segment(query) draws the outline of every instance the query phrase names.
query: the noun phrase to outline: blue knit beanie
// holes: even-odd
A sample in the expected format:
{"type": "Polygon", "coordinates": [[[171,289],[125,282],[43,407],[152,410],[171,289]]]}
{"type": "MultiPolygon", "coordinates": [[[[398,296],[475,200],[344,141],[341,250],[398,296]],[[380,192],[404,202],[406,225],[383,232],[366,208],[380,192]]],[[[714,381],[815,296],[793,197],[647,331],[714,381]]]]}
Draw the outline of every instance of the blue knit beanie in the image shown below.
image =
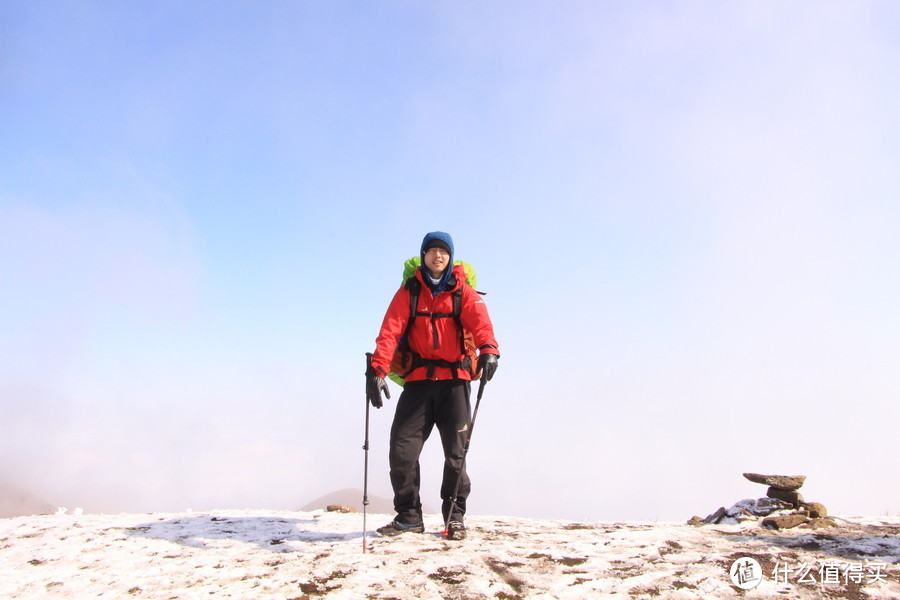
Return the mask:
{"type": "Polygon", "coordinates": [[[449,252],[449,256],[448,265],[437,284],[433,285],[431,283],[430,276],[424,278],[435,295],[445,289],[452,275],[453,268],[454,246],[452,239],[449,233],[438,231],[427,233],[423,240],[420,251],[420,257],[422,261],[423,274],[428,275],[427,270],[424,266],[425,262],[425,254],[430,247],[441,247],[449,252]]]}

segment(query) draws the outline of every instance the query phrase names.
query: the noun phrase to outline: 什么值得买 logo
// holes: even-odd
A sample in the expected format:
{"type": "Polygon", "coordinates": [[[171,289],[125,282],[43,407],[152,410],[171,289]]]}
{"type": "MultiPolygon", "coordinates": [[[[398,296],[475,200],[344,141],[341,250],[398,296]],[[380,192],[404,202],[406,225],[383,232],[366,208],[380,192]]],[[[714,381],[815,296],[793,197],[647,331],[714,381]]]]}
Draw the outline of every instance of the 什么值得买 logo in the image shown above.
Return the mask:
{"type": "Polygon", "coordinates": [[[762,567],[758,561],[750,557],[743,557],[734,561],[731,566],[729,573],[732,582],[739,588],[745,590],[753,589],[759,585],[763,577],[762,567]]]}

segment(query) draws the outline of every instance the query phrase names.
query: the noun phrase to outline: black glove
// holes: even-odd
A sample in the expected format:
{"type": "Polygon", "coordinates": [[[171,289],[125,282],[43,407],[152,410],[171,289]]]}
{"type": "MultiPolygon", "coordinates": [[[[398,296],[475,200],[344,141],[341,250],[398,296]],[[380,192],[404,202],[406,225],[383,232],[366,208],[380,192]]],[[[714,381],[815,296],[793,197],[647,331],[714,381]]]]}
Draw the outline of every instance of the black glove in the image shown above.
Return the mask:
{"type": "Polygon", "coordinates": [[[490,381],[494,375],[498,365],[498,355],[494,354],[481,353],[478,358],[478,370],[482,373],[481,377],[486,381],[490,381]]]}
{"type": "Polygon", "coordinates": [[[383,405],[381,395],[381,391],[383,391],[387,399],[390,399],[390,392],[385,380],[383,377],[378,376],[371,364],[372,353],[366,353],[367,358],[366,381],[366,394],[367,400],[371,403],[373,407],[380,409],[383,405]]]}
{"type": "Polygon", "coordinates": [[[387,399],[390,399],[390,394],[389,389],[384,378],[375,375],[367,377],[366,383],[366,394],[367,398],[374,408],[381,408],[383,404],[380,392],[383,391],[387,399]]]}

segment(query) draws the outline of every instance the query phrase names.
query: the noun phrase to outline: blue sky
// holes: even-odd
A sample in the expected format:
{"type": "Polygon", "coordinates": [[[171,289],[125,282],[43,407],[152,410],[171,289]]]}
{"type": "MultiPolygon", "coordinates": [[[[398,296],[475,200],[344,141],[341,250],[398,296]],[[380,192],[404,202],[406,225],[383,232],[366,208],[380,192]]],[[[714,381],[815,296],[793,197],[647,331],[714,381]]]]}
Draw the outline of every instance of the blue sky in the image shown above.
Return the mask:
{"type": "MultiPolygon", "coordinates": [[[[7,431],[0,441],[0,474],[56,503],[98,510],[171,510],[218,507],[295,508],[329,491],[362,486],[363,363],[408,258],[429,230],[450,231],[460,258],[475,264],[501,345],[500,369],[486,392],[470,457],[473,512],[578,519],[683,519],[765,491],[740,477],[746,471],[807,474],[806,496],[844,514],[900,512],[892,459],[897,454],[900,224],[900,7],[891,2],[489,2],[157,2],[6,2],[0,10],[0,400],[7,431]]],[[[386,459],[392,402],[372,417],[371,493],[390,496],[386,459]]],[[[423,457],[424,501],[436,507],[440,454],[433,439],[423,457]]]]}

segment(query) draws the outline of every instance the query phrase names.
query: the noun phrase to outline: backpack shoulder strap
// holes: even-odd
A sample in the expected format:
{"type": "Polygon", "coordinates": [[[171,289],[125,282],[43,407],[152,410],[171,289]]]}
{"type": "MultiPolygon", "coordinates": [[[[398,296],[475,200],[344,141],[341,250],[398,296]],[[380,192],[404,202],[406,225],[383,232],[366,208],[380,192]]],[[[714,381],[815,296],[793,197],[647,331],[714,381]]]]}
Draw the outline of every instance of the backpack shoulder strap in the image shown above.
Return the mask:
{"type": "MultiPolygon", "coordinates": [[[[414,276],[407,279],[404,285],[405,288],[410,291],[411,297],[417,299],[419,294],[421,290],[421,284],[419,280],[414,276]]],[[[415,308],[415,305],[412,306],[415,308]]]]}
{"type": "Polygon", "coordinates": [[[410,292],[409,307],[409,317],[404,337],[408,334],[417,313],[418,298],[421,290],[421,282],[414,276],[407,279],[404,287],[410,292]]]}
{"type": "MultiPolygon", "coordinates": [[[[409,345],[409,335],[417,314],[417,307],[419,294],[421,290],[421,284],[415,276],[407,278],[404,288],[408,290],[410,294],[409,305],[409,314],[407,324],[403,334],[397,343],[401,353],[401,361],[404,365],[409,364],[409,357],[412,352],[409,345]]],[[[412,367],[400,377],[404,377],[412,371],[414,367],[412,367]]]]}
{"type": "Polygon", "coordinates": [[[459,335],[460,347],[462,353],[465,354],[465,333],[461,319],[463,285],[461,283],[458,288],[453,293],[453,317],[454,317],[459,335]]]}
{"type": "Polygon", "coordinates": [[[452,296],[453,304],[453,314],[454,318],[459,319],[461,313],[462,297],[462,285],[454,291],[452,296]]]}

